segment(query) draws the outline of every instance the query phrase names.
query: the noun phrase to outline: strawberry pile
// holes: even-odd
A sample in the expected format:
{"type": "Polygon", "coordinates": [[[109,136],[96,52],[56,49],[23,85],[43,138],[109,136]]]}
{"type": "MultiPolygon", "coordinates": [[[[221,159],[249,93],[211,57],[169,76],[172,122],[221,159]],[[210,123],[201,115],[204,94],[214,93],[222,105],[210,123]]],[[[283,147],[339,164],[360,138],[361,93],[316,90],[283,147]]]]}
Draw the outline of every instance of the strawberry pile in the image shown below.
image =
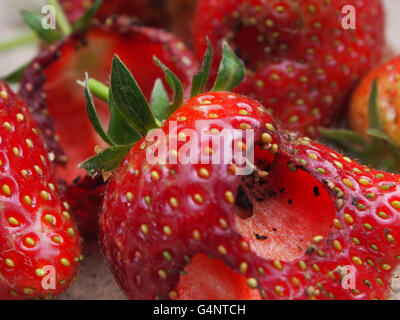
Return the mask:
{"type": "Polygon", "coordinates": [[[80,235],[86,240],[98,240],[104,258],[122,291],[131,299],[262,299],[365,300],[390,298],[393,272],[400,263],[400,158],[397,91],[399,57],[379,66],[387,49],[384,37],[384,9],[380,0],[354,2],[357,15],[355,29],[343,27],[345,1],[239,0],[102,1],[60,0],[61,24],[57,30],[45,32],[35,27],[33,15],[25,11],[24,18],[43,41],[40,52],[23,71],[18,97],[0,80],[0,216],[0,298],[15,299],[45,298],[57,295],[66,290],[77,272],[80,259],[80,235]],[[42,285],[50,266],[54,269],[55,287],[42,285]]]}

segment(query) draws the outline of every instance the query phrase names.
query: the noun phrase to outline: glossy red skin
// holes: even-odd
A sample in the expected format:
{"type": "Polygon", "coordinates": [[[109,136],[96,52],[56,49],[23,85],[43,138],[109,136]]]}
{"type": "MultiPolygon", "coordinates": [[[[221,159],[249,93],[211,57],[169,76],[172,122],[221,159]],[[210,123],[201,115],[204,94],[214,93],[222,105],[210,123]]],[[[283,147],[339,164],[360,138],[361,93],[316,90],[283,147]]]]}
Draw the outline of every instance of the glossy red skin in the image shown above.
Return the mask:
{"type": "Polygon", "coordinates": [[[4,82],[0,82],[0,92],[7,92],[6,98],[0,94],[0,133],[1,137],[0,152],[1,163],[0,172],[0,182],[2,189],[0,196],[0,202],[2,209],[0,213],[0,299],[29,299],[56,295],[67,289],[77,272],[80,259],[80,240],[78,232],[72,219],[62,214],[68,210],[59,193],[54,175],[53,165],[49,159],[38,126],[29,113],[26,106],[9,88],[4,82]],[[42,277],[36,274],[36,270],[46,266],[54,266],[56,274],[56,289],[43,289],[42,284],[42,277]],[[46,222],[45,215],[50,213],[53,217],[53,223],[46,222]],[[11,192],[9,196],[3,189],[3,185],[9,185],[11,192]],[[27,237],[32,238],[36,244],[30,244],[25,241],[27,237]],[[62,264],[60,259],[66,259],[70,262],[69,266],[62,264]],[[10,217],[15,218],[19,224],[13,224],[9,222],[10,217]],[[54,235],[61,239],[61,244],[53,240],[54,235]],[[16,148],[20,151],[18,157],[12,148],[16,148]],[[47,192],[48,198],[42,196],[41,191],[47,192]],[[11,131],[4,124],[8,122],[11,126],[11,131]],[[24,200],[26,195],[30,198],[30,203],[24,200]],[[22,170],[28,171],[25,178],[22,170]],[[11,259],[13,263],[7,263],[7,259],[11,259]],[[40,172],[35,170],[35,164],[40,172]]]}
{"type": "Polygon", "coordinates": [[[390,136],[397,145],[400,145],[400,118],[397,116],[400,111],[399,77],[400,71],[400,56],[396,56],[385,63],[372,70],[364,78],[353,94],[350,106],[349,115],[349,124],[351,129],[367,138],[369,137],[366,131],[370,128],[368,110],[368,103],[373,83],[376,78],[378,85],[378,105],[380,113],[380,118],[384,132],[390,136]]]}
{"type": "MultiPolygon", "coordinates": [[[[255,132],[256,150],[261,144],[260,139],[261,133],[268,133],[276,146],[266,145],[270,151],[256,152],[256,164],[271,158],[265,192],[271,196],[271,202],[265,201],[267,211],[255,212],[253,217],[243,220],[234,214],[234,205],[225,194],[230,190],[235,197],[242,176],[234,175],[229,164],[197,165],[152,165],[145,158],[151,142],[140,141],[133,147],[108,184],[100,222],[102,250],[118,283],[130,299],[165,299],[178,297],[180,273],[198,253],[202,253],[218,258],[233,270],[248,279],[251,286],[259,288],[263,299],[384,299],[389,296],[392,273],[399,262],[396,258],[400,253],[396,241],[400,238],[398,201],[400,184],[398,175],[374,171],[358,164],[321,145],[304,138],[289,137],[281,132],[271,116],[255,101],[228,93],[209,93],[193,98],[171,116],[170,121],[178,120],[178,131],[188,128],[202,129],[200,125],[195,126],[195,120],[211,118],[219,128],[239,128],[242,122],[252,126],[255,132]],[[302,246],[297,255],[285,256],[285,252],[272,253],[260,247],[252,232],[263,223],[268,224],[275,208],[280,213],[282,225],[275,225],[278,234],[295,226],[285,226],[285,220],[295,218],[304,226],[305,241],[278,237],[272,241],[291,242],[302,246]],[[352,265],[356,268],[356,291],[343,289],[336,267],[352,265]],[[317,234],[307,234],[307,230],[318,220],[316,215],[312,218],[310,211],[316,211],[325,221],[317,234]],[[320,188],[322,199],[318,199],[310,187],[316,183],[320,188]],[[204,198],[202,203],[196,202],[194,196],[197,192],[204,198]],[[209,176],[202,176],[198,170],[203,167],[208,170],[209,176]],[[358,182],[361,178],[370,179],[367,187],[358,182]],[[323,235],[322,241],[312,242],[313,237],[323,235]],[[378,217],[378,211],[386,212],[387,218],[378,217]],[[127,199],[127,191],[133,194],[132,202],[127,199]],[[366,193],[373,193],[376,198],[368,199],[366,193]],[[155,169],[158,173],[159,181],[151,173],[155,169]],[[289,162],[292,169],[297,168],[297,174],[287,168],[289,162]],[[390,186],[386,192],[380,189],[382,185],[390,186]],[[353,188],[348,187],[347,178],[353,183],[353,188]],[[286,192],[280,190],[283,185],[290,189],[286,192]],[[240,109],[246,109],[247,115],[240,114],[240,109]],[[371,225],[371,231],[365,227],[364,223],[371,225]],[[285,259],[277,262],[279,254],[285,259]],[[344,194],[339,194],[336,188],[340,188],[344,194]],[[369,266],[367,258],[375,265],[369,266]],[[302,260],[307,269],[302,269],[302,260]],[[373,243],[379,250],[371,248],[373,243]],[[173,196],[177,201],[171,202],[173,196]],[[314,204],[319,201],[319,207],[314,204]]],[[[161,130],[169,132],[168,121],[161,130]]],[[[191,299],[208,297],[189,295],[191,299]]],[[[200,267],[199,274],[208,270],[200,267]]],[[[272,230],[263,230],[270,236],[272,230]]],[[[210,283],[211,296],[214,284],[210,283]]]]}
{"type": "MultiPolygon", "coordinates": [[[[365,0],[354,3],[357,20],[356,30],[344,30],[341,23],[345,15],[340,14],[342,7],[350,3],[345,0],[331,0],[328,6],[325,1],[257,0],[200,0],[195,20],[194,42],[197,56],[200,60],[206,47],[205,39],[207,35],[211,41],[218,61],[221,54],[221,43],[226,37],[230,44],[245,61],[248,72],[247,79],[236,91],[259,101],[274,112],[274,116],[279,120],[285,129],[313,137],[318,136],[318,126],[329,127],[342,116],[352,90],[362,76],[375,65],[380,62],[384,49],[384,11],[380,0],[365,0]],[[240,24],[249,26],[239,28],[240,24]],[[309,10],[311,4],[315,10],[309,10]],[[278,11],[282,7],[284,12],[278,11]]],[[[214,75],[218,69],[214,64],[214,75]]]]}
{"type": "MultiPolygon", "coordinates": [[[[192,21],[194,14],[197,0],[161,0],[157,1],[147,0],[104,0],[102,6],[96,15],[97,19],[104,20],[113,15],[118,14],[122,14],[137,18],[137,23],[143,23],[144,25],[165,28],[171,31],[176,35],[187,43],[191,43],[192,33],[192,21]]],[[[90,0],[60,0],[60,3],[67,15],[68,19],[72,22],[80,18],[94,1],[90,0]]]]}
{"type": "MultiPolygon", "coordinates": [[[[43,85],[43,90],[46,95],[47,108],[54,121],[56,133],[69,161],[66,168],[59,167],[57,173],[59,177],[70,183],[77,177],[85,175],[85,171],[78,168],[78,164],[96,154],[94,150],[96,145],[105,146],[91,125],[86,113],[86,104],[82,89],[76,82],[77,78],[83,80],[87,71],[89,76],[108,84],[112,58],[116,53],[121,58],[141,85],[142,90],[146,97],[150,97],[152,88],[157,78],[165,79],[162,71],[153,61],[154,54],[162,61],[181,79],[185,86],[189,86],[193,75],[197,68],[197,64],[191,54],[179,40],[167,32],[156,29],[133,26],[129,24],[131,20],[124,18],[116,18],[114,22],[91,29],[85,38],[89,46],[82,46],[82,40],[80,36],[68,40],[59,48],[60,55],[59,59],[43,70],[46,80],[43,85]]],[[[96,105],[101,122],[106,126],[109,118],[109,113],[107,104],[96,99],[96,105]]]]}

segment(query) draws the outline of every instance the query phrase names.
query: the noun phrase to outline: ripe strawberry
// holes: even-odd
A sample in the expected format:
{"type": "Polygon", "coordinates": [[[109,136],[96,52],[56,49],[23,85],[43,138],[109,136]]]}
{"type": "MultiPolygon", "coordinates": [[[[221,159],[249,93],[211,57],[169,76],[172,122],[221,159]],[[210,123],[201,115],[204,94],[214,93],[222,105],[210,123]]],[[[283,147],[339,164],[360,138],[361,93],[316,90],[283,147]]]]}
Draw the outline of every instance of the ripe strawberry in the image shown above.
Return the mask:
{"type": "Polygon", "coordinates": [[[28,111],[26,106],[10,89],[5,82],[0,81],[0,132],[2,144],[0,149],[0,183],[1,187],[0,198],[1,205],[0,244],[0,299],[23,299],[52,296],[63,292],[70,284],[77,271],[80,258],[80,238],[68,211],[68,203],[63,203],[53,176],[54,172],[37,125],[28,111]],[[51,284],[48,267],[54,268],[54,288],[46,288],[41,284],[51,284]]]}
{"type": "Polygon", "coordinates": [[[384,49],[384,15],[381,0],[359,1],[351,4],[356,8],[356,30],[346,30],[341,26],[345,15],[341,13],[344,6],[349,4],[347,0],[309,1],[238,0],[201,0],[198,5],[194,28],[196,52],[200,58],[204,50],[206,35],[217,49],[222,39],[228,39],[230,44],[245,62],[248,69],[248,77],[237,92],[259,100],[272,110],[277,118],[285,128],[315,137],[318,133],[318,126],[331,126],[342,114],[352,89],[363,74],[381,60],[384,49]]]}
{"type": "Polygon", "coordinates": [[[377,104],[379,108],[380,119],[383,131],[398,145],[400,145],[400,118],[397,116],[400,112],[400,96],[399,92],[400,76],[400,56],[397,56],[384,64],[371,71],[362,81],[354,93],[351,102],[349,113],[349,122],[350,128],[364,137],[368,137],[367,131],[370,127],[368,108],[368,103],[371,92],[372,83],[377,79],[378,87],[378,99],[377,104]]]}
{"type": "MultiPolygon", "coordinates": [[[[90,124],[86,116],[85,100],[76,81],[83,78],[86,72],[104,82],[108,81],[109,62],[113,54],[117,53],[124,58],[138,79],[144,84],[142,88],[145,95],[149,98],[154,81],[158,78],[163,77],[163,73],[155,66],[151,57],[156,54],[161,59],[188,85],[196,67],[196,63],[191,54],[178,39],[164,31],[136,26],[131,26],[131,19],[119,17],[93,28],[83,37],[79,34],[71,37],[47,49],[39,55],[26,71],[21,92],[22,96],[29,105],[32,100],[36,104],[47,104],[47,109],[54,121],[56,134],[68,158],[68,163],[65,168],[59,167],[57,172],[59,177],[69,182],[73,181],[78,175],[84,175],[84,171],[76,167],[80,162],[93,155],[95,146],[101,144],[90,124]],[[85,143],[81,143],[84,136],[85,143]]],[[[104,123],[110,118],[107,105],[100,102],[99,107],[100,120],[104,123]]],[[[39,114],[39,119],[44,116],[39,114]]]]}
{"type": "MultiPolygon", "coordinates": [[[[169,29],[181,39],[186,40],[190,43],[192,34],[191,22],[193,18],[197,0],[160,0],[156,1],[152,0],[137,0],[133,1],[125,0],[103,0],[103,4],[96,16],[99,20],[104,20],[114,14],[123,14],[137,18],[140,22],[146,25],[169,29]]],[[[92,4],[94,0],[61,0],[60,2],[68,18],[71,22],[75,21],[81,17],[84,13],[92,4]]]]}
{"type": "MultiPolygon", "coordinates": [[[[344,157],[324,146],[281,130],[272,117],[259,103],[246,97],[224,91],[236,86],[222,86],[223,78],[231,84],[241,78],[231,52],[224,47],[225,56],[212,92],[195,95],[200,91],[191,89],[194,97],[175,110],[157,132],[155,141],[147,135],[131,146],[121,145],[113,146],[81,165],[92,174],[102,169],[112,169],[118,166],[108,183],[100,221],[102,250],[120,287],[132,299],[220,298],[317,299],[360,299],[387,298],[390,292],[390,282],[394,268],[399,264],[400,254],[397,244],[400,234],[399,220],[400,202],[400,176],[373,170],[344,157]],[[233,163],[213,160],[215,155],[238,154],[249,156],[250,149],[255,151],[253,174],[242,176],[236,174],[243,165],[235,157],[233,163]],[[234,128],[236,132],[253,129],[254,141],[248,141],[235,134],[224,135],[223,146],[212,144],[205,132],[215,136],[234,128]],[[191,162],[175,161],[157,162],[152,158],[156,155],[161,155],[160,142],[165,142],[170,160],[191,150],[191,162]],[[345,267],[353,271],[355,287],[348,289],[341,284],[346,273],[345,267]],[[258,291],[244,290],[245,285],[258,291]]],[[[129,123],[142,132],[159,126],[152,118],[147,105],[132,92],[138,92],[131,77],[118,58],[114,58],[111,81],[114,102],[129,123]],[[139,123],[133,116],[126,99],[131,99],[141,117],[139,123]],[[132,85],[130,94],[126,89],[130,80],[132,85]],[[124,90],[118,87],[123,78],[124,90]]],[[[200,88],[205,86],[210,58],[205,56],[200,88]]],[[[198,77],[193,81],[194,87],[200,82],[198,77]]]]}

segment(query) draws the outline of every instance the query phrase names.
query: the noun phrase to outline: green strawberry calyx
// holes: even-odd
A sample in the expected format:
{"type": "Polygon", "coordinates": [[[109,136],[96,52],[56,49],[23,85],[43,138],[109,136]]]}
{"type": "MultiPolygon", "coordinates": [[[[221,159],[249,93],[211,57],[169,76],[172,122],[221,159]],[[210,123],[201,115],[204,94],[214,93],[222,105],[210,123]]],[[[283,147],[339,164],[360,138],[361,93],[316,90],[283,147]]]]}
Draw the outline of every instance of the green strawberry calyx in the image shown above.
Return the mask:
{"type": "MultiPolygon", "coordinates": [[[[161,78],[156,80],[152,91],[150,104],[146,99],[132,74],[118,56],[114,55],[112,63],[110,88],[96,80],[86,76],[86,80],[77,82],[85,87],[85,94],[88,117],[99,136],[110,146],[79,165],[92,177],[105,171],[111,171],[117,168],[132,146],[147,134],[150,130],[160,128],[169,117],[184,104],[184,89],[182,83],[175,74],[155,56],[154,61],[164,72],[166,82],[175,94],[171,102],[161,78]],[[108,103],[109,109],[111,115],[107,130],[104,129],[100,123],[92,95],[108,103]]],[[[231,91],[240,84],[245,75],[245,68],[243,62],[236,56],[227,43],[223,41],[223,54],[215,82],[210,91],[231,91]]],[[[212,61],[212,46],[207,38],[207,47],[200,70],[193,78],[190,93],[190,98],[197,96],[205,91],[208,83],[212,61]]]]}

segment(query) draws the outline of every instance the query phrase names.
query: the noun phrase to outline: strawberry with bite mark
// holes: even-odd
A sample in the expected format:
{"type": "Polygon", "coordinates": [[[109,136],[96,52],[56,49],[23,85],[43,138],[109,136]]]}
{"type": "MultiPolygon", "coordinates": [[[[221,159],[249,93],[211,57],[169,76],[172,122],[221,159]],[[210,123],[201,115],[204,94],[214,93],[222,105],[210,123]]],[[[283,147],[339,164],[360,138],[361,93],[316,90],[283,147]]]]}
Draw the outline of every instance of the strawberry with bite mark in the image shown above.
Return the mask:
{"type": "MultiPolygon", "coordinates": [[[[345,15],[341,13],[344,6],[350,4],[344,0],[318,1],[283,1],[261,0],[248,1],[224,0],[201,0],[198,5],[195,23],[195,49],[200,58],[206,45],[205,38],[207,35],[218,49],[222,40],[227,39],[237,53],[245,62],[248,69],[247,78],[236,91],[258,100],[273,111],[275,116],[285,129],[314,137],[319,135],[318,126],[330,127],[342,115],[352,89],[363,74],[380,61],[384,47],[384,15],[381,0],[359,1],[353,4],[356,12],[356,29],[345,30],[342,25],[345,15]]],[[[222,55],[217,49],[217,56],[222,55]]],[[[214,75],[217,69],[214,65],[214,75]]]]}
{"type": "MultiPolygon", "coordinates": [[[[281,131],[271,115],[256,101],[227,91],[235,87],[243,75],[239,63],[225,45],[225,55],[213,91],[199,94],[206,85],[210,59],[207,53],[199,76],[193,81],[192,98],[181,106],[170,111],[171,117],[161,126],[153,120],[147,104],[142,99],[135,101],[136,85],[132,81],[130,94],[119,89],[119,79],[133,79],[120,60],[114,57],[111,85],[115,104],[131,125],[146,133],[145,127],[161,130],[164,134],[158,134],[156,141],[144,137],[131,146],[113,146],[81,165],[91,173],[117,168],[108,183],[100,221],[102,250],[117,281],[127,296],[133,299],[228,299],[386,299],[390,293],[390,282],[394,268],[399,264],[400,253],[397,244],[399,238],[400,176],[372,170],[308,139],[281,131]],[[154,162],[151,157],[158,154],[156,144],[168,138],[168,146],[177,146],[166,153],[173,159],[189,146],[198,150],[193,156],[204,161],[185,164],[181,162],[154,162]],[[233,163],[212,162],[213,156],[232,150],[248,156],[253,147],[255,156],[253,174],[241,176],[236,173],[245,166],[235,158],[233,163]],[[224,148],[215,147],[201,132],[217,135],[224,130],[254,130],[254,141],[248,141],[236,135],[224,136],[224,148]],[[142,119],[147,119],[143,125],[128,115],[134,115],[126,104],[127,98],[133,99],[131,103],[141,107],[142,119]],[[348,267],[355,272],[356,287],[348,289],[341,283],[348,267]],[[190,131],[194,130],[199,139],[189,139],[190,131]],[[209,272],[213,282],[205,281],[209,272]]],[[[153,112],[161,106],[153,105],[153,112]]]]}
{"type": "Polygon", "coordinates": [[[57,295],[67,289],[77,272],[80,259],[80,238],[74,223],[68,211],[69,207],[67,203],[63,201],[59,193],[54,176],[54,170],[46,149],[38,126],[31,116],[26,106],[9,88],[4,82],[0,80],[0,121],[1,125],[0,172],[0,184],[1,188],[0,197],[1,215],[0,234],[0,299],[29,299],[57,295]],[[54,272],[54,288],[44,288],[42,281],[50,272],[54,272]],[[46,269],[51,267],[53,271],[46,269]]]}

